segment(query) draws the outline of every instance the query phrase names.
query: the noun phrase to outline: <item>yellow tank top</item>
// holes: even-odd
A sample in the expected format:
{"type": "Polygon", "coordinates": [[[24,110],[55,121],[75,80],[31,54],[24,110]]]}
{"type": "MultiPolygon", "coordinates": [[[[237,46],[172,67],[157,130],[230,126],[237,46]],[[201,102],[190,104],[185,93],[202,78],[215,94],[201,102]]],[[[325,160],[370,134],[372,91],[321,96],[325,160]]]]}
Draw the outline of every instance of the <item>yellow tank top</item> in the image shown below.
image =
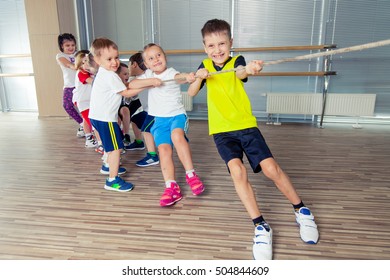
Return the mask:
{"type": "MultiPolygon", "coordinates": [[[[229,132],[253,127],[257,127],[257,122],[255,117],[253,116],[250,101],[245,91],[243,82],[236,77],[236,73],[232,71],[233,72],[224,73],[210,76],[206,81],[207,89],[208,116],[209,130],[210,135],[223,132],[229,132]]],[[[203,62],[204,67],[210,72],[215,72],[216,70],[211,59],[205,59],[203,62]]],[[[223,68],[223,70],[232,69],[238,56],[234,56],[223,68]]]]}

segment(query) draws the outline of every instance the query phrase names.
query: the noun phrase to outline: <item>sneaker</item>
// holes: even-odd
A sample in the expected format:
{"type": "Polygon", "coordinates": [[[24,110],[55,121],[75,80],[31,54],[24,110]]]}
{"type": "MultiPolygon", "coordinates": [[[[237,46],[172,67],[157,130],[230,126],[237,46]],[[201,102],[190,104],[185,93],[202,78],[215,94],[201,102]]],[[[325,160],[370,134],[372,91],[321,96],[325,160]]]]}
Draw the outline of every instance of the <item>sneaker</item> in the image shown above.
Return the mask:
{"type": "Polygon", "coordinates": [[[79,127],[76,134],[78,138],[79,137],[80,138],[85,137],[85,133],[82,127],[79,127]]]}
{"type": "Polygon", "coordinates": [[[125,182],[124,180],[117,176],[116,176],[114,181],[109,182],[107,178],[105,184],[104,189],[109,190],[117,191],[120,192],[124,192],[131,191],[134,187],[134,185],[133,184],[129,182],[125,182]]]}
{"type": "Polygon", "coordinates": [[[98,145],[95,149],[96,153],[97,151],[98,153],[103,155],[104,154],[104,150],[103,145],[98,145]]]}
{"type": "Polygon", "coordinates": [[[91,135],[87,137],[86,138],[85,147],[92,148],[96,147],[97,146],[97,142],[96,141],[92,135],[91,135]]]}
{"type": "MultiPolygon", "coordinates": [[[[108,167],[103,164],[101,168],[100,173],[105,175],[109,175],[109,167],[108,167]]],[[[122,175],[122,174],[126,173],[126,169],[122,167],[119,167],[118,171],[118,175],[122,175]]]]}
{"type": "Polygon", "coordinates": [[[125,147],[126,146],[127,146],[131,144],[131,139],[129,134],[125,134],[124,137],[123,142],[125,147]]]}
{"type": "Polygon", "coordinates": [[[187,183],[190,187],[192,191],[193,195],[198,196],[196,195],[200,195],[205,189],[204,186],[202,182],[195,172],[193,172],[193,176],[189,178],[189,174],[186,175],[186,179],[187,183]]]}
{"type": "Polygon", "coordinates": [[[136,139],[134,142],[129,145],[125,146],[125,150],[144,150],[145,148],[145,146],[143,142],[141,143],[137,143],[136,139]]]}
{"type": "Polygon", "coordinates": [[[174,204],[178,201],[182,199],[180,188],[177,184],[178,183],[171,183],[171,185],[169,188],[165,188],[163,195],[161,197],[160,202],[160,206],[166,207],[164,206],[170,206],[174,204]]]}
{"type": "Polygon", "coordinates": [[[253,256],[255,260],[272,260],[272,230],[269,226],[268,224],[261,224],[255,227],[255,235],[253,239],[253,256]]]}
{"type": "Polygon", "coordinates": [[[140,167],[145,167],[159,164],[159,159],[158,155],[153,156],[148,153],[147,153],[145,157],[142,159],[136,162],[136,165],[140,167]]]}
{"type": "Polygon", "coordinates": [[[301,207],[298,211],[295,211],[296,221],[298,224],[300,228],[300,236],[302,240],[306,243],[311,244],[315,244],[317,243],[319,238],[319,234],[316,223],[315,224],[314,217],[309,208],[305,207],[301,207]]]}

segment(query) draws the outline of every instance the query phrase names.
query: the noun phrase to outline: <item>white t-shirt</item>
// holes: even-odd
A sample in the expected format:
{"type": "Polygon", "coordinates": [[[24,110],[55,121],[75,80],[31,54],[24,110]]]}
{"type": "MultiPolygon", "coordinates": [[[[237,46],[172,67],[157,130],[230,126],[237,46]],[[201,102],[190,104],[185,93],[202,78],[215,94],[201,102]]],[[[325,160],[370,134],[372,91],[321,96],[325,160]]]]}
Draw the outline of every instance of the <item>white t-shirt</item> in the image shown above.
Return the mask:
{"type": "MultiPolygon", "coordinates": [[[[148,112],[148,90],[144,90],[137,95],[142,105],[144,111],[148,112]]],[[[130,82],[132,80],[138,77],[134,76],[130,76],[128,81],[130,82]]]]}
{"type": "Polygon", "coordinates": [[[87,83],[83,84],[78,77],[78,75],[79,71],[76,72],[75,84],[75,88],[73,91],[73,97],[72,99],[73,103],[77,103],[77,106],[80,112],[82,112],[88,109],[89,109],[90,105],[91,92],[92,88],[91,84],[87,83]]]}
{"type": "Polygon", "coordinates": [[[63,75],[64,84],[64,88],[71,88],[75,86],[75,80],[76,70],[66,67],[58,60],[62,57],[63,57],[74,64],[75,60],[74,54],[70,55],[66,54],[61,52],[56,55],[56,60],[59,65],[61,68],[63,75]]]}
{"type": "Polygon", "coordinates": [[[91,96],[89,117],[92,119],[107,122],[118,122],[118,110],[123,96],[117,93],[121,92],[127,89],[120,78],[115,72],[107,70],[101,67],[100,67],[95,77],[92,87],[91,96]]]}
{"type": "MultiPolygon", "coordinates": [[[[182,97],[180,85],[174,81],[168,82],[159,87],[152,88],[148,90],[148,113],[153,116],[160,117],[169,117],[176,116],[182,114],[186,114],[186,112],[182,101],[182,97]]],[[[142,79],[149,78],[158,78],[162,80],[169,80],[174,78],[179,72],[173,68],[169,68],[160,74],[155,74],[149,69],[146,70],[144,74],[140,75],[138,78],[142,79]]]]}

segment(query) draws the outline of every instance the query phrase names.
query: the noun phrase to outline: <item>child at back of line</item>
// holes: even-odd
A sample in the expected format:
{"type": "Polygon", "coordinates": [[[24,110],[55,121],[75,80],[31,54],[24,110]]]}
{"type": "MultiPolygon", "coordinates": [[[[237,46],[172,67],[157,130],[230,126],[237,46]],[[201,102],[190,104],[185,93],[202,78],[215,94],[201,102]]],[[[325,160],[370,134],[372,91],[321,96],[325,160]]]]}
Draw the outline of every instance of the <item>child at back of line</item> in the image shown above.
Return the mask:
{"type": "Polygon", "coordinates": [[[201,64],[196,74],[197,80],[189,86],[188,94],[192,96],[196,95],[205,83],[207,87],[207,93],[209,132],[213,137],[220,155],[227,165],[237,193],[245,207],[255,226],[255,235],[253,241],[253,258],[258,259],[272,259],[272,230],[262,215],[257,205],[256,199],[243,162],[243,153],[245,153],[254,173],[258,173],[262,170],[265,176],[272,180],[280,191],[284,194],[293,206],[296,221],[300,227],[300,236],[303,241],[310,244],[317,243],[319,235],[313,214],[303,203],[293,186],[289,178],[277,163],[274,158],[257,126],[257,120],[253,115],[249,99],[245,91],[244,86],[248,76],[261,72],[263,62],[258,60],[252,61],[246,65],[244,58],[240,55],[231,58],[230,53],[233,41],[229,23],[223,20],[214,19],[206,22],[201,31],[203,39],[204,49],[208,57],[201,64]],[[233,69],[238,67],[237,71],[232,71],[221,74],[209,76],[210,72],[233,69]]]}
{"type": "Polygon", "coordinates": [[[79,113],[76,109],[72,100],[73,98],[73,91],[75,87],[75,83],[76,69],[74,64],[75,60],[74,55],[76,51],[76,39],[72,34],[68,33],[63,33],[58,36],[58,46],[61,52],[56,55],[56,60],[62,70],[64,83],[63,92],[63,106],[68,115],[76,121],[80,125],[77,131],[77,137],[85,137],[82,124],[83,120],[79,113]]]}
{"type": "Polygon", "coordinates": [[[204,190],[204,186],[194,169],[191,152],[186,135],[188,127],[188,118],[182,102],[181,92],[179,83],[175,81],[167,82],[162,82],[165,80],[175,79],[178,81],[192,83],[195,79],[194,73],[180,73],[172,68],[167,68],[166,56],[162,48],[155,44],[151,43],[144,47],[143,56],[143,60],[147,68],[146,72],[129,82],[129,88],[142,89],[149,86],[148,99],[149,113],[156,118],[151,130],[152,134],[160,156],[160,164],[165,184],[165,189],[160,200],[160,206],[170,206],[182,199],[181,191],[175,177],[175,169],[173,159],[173,146],[175,147],[179,158],[186,172],[186,180],[192,191],[193,195],[200,195],[204,190]]]}
{"type": "Polygon", "coordinates": [[[138,94],[141,90],[128,89],[116,73],[120,64],[118,46],[112,41],[106,38],[96,38],[91,45],[91,51],[97,64],[99,65],[99,69],[95,77],[91,93],[90,112],[89,116],[92,124],[99,134],[105,151],[107,155],[108,168],[105,167],[109,176],[106,180],[104,189],[122,192],[126,192],[133,189],[133,184],[122,179],[118,175],[126,172],[125,168],[120,167],[120,155],[123,148],[123,135],[118,123],[118,110],[121,102],[122,96],[129,97],[138,94]]]}

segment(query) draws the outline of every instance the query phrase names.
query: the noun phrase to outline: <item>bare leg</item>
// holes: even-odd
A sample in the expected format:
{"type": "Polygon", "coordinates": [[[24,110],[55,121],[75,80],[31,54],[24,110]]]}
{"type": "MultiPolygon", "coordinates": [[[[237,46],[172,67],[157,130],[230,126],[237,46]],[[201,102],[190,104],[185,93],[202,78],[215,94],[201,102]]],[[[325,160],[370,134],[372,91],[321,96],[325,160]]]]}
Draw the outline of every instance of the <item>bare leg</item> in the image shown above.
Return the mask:
{"type": "Polygon", "coordinates": [[[173,154],[173,150],[170,144],[162,144],[158,146],[158,150],[160,155],[160,163],[161,169],[163,176],[165,182],[169,180],[175,180],[175,169],[173,160],[172,156],[173,154]]]}
{"type": "Polygon", "coordinates": [[[135,123],[131,122],[132,129],[134,133],[136,141],[137,140],[141,140],[143,139],[141,130],[139,129],[135,123]]]}
{"type": "Polygon", "coordinates": [[[145,142],[146,147],[148,152],[156,152],[155,144],[154,139],[151,133],[149,132],[143,132],[143,138],[145,142]]]}
{"type": "Polygon", "coordinates": [[[129,133],[130,123],[130,112],[128,108],[126,107],[122,107],[120,110],[120,112],[122,116],[122,122],[123,132],[124,134],[128,134],[129,133]]]}
{"type": "Polygon", "coordinates": [[[172,133],[171,137],[177,152],[178,156],[182,164],[186,171],[194,169],[193,163],[192,160],[192,156],[189,144],[185,138],[184,136],[184,132],[181,128],[177,128],[172,131],[172,133]]]}
{"type": "Polygon", "coordinates": [[[285,172],[284,172],[273,158],[268,158],[260,162],[260,165],[265,176],[273,181],[277,187],[285,196],[292,204],[300,204],[301,200],[295,189],[292,184],[290,179],[285,172]]]}
{"type": "Polygon", "coordinates": [[[120,156],[121,150],[113,150],[115,151],[108,152],[108,156],[107,161],[109,165],[109,177],[112,178],[114,178],[119,175],[118,174],[120,160],[120,156]]]}
{"type": "Polygon", "coordinates": [[[252,186],[248,180],[247,172],[244,165],[240,159],[233,159],[228,162],[229,169],[237,193],[239,197],[244,205],[251,219],[255,219],[261,215],[260,211],[258,207],[256,199],[253,191],[252,186]]]}

